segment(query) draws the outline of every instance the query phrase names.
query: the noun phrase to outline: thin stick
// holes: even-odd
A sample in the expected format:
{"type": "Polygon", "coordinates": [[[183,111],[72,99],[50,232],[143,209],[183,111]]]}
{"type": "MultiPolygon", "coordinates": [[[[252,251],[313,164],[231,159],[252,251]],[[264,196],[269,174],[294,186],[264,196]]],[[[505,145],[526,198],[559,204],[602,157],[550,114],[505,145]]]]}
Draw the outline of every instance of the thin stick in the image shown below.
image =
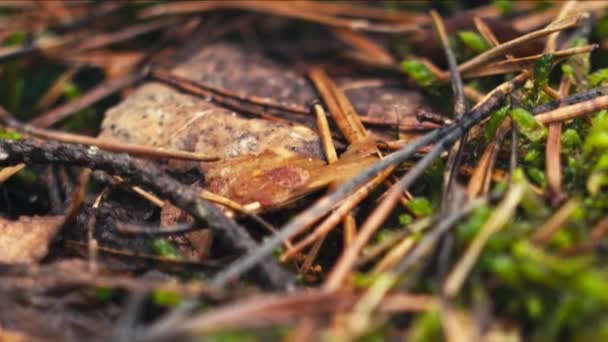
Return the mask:
{"type": "Polygon", "coordinates": [[[423,232],[434,223],[434,219],[429,217],[430,218],[424,218],[417,221],[408,226],[409,235],[405,237],[388,252],[386,254],[380,261],[378,261],[371,272],[375,275],[378,275],[391,269],[403,260],[405,255],[417,245],[418,239],[417,235],[423,232]]]}
{"type": "MultiPolygon", "coordinates": [[[[18,141],[0,140],[0,165],[14,165],[25,162],[46,164],[51,163],[76,165],[101,170],[125,178],[128,182],[142,185],[166,198],[178,207],[183,209],[196,218],[207,224],[219,238],[235,249],[252,253],[256,251],[258,246],[254,239],[250,236],[246,229],[224,216],[218,208],[202,199],[196,191],[178,182],[150,164],[135,160],[124,154],[116,154],[104,151],[97,151],[92,154],[90,149],[77,145],[73,145],[51,141],[44,144],[27,139],[23,139],[18,141]]],[[[259,265],[260,274],[271,287],[282,288],[291,284],[291,277],[272,259],[259,265]]]]}
{"type": "Polygon", "coordinates": [[[338,160],[338,158],[331,134],[331,132],[327,118],[322,106],[318,104],[314,104],[314,111],[316,116],[316,120],[318,132],[321,138],[325,156],[328,162],[329,163],[333,163],[338,160]]]}
{"type": "Polygon", "coordinates": [[[477,164],[470,178],[467,188],[467,193],[470,198],[475,198],[479,196],[482,192],[485,182],[487,176],[488,178],[488,171],[492,156],[496,149],[497,145],[496,141],[492,141],[485,147],[484,151],[477,164]]]}
{"type": "Polygon", "coordinates": [[[349,248],[344,251],[323,286],[323,288],[329,291],[334,291],[339,288],[355,263],[360,253],[363,248],[385,220],[396,205],[400,196],[424,171],[445,149],[449,148],[456,139],[460,138],[463,132],[456,131],[449,134],[434,146],[432,150],[428,153],[394,185],[390,189],[384,199],[362,225],[357,236],[349,248]]]}
{"type": "Polygon", "coordinates": [[[81,68],[81,66],[77,65],[72,67],[63,73],[54,81],[52,86],[48,89],[44,96],[40,99],[36,105],[36,110],[42,110],[46,109],[54,103],[62,94],[64,88],[66,84],[81,68]]]}
{"type": "Polygon", "coordinates": [[[245,272],[266,258],[284,240],[289,238],[295,233],[328,213],[336,203],[346,198],[349,194],[368,180],[387,168],[397,164],[409,158],[420,148],[444,138],[443,142],[438,145],[444,148],[450,148],[450,141],[454,136],[458,137],[473,126],[485,118],[504,101],[506,94],[510,93],[516,86],[524,82],[527,78],[526,74],[521,74],[511,80],[504,83],[491,92],[466,116],[461,121],[430,132],[404,147],[400,150],[387,156],[371,166],[343,185],[317,201],[313,206],[296,216],[281,229],[278,233],[261,244],[255,253],[251,253],[238,260],[217,275],[213,280],[214,284],[221,285],[245,272]],[[446,133],[452,132],[450,139],[445,140],[446,133]]]}
{"type": "MultiPolygon", "coordinates": [[[[457,62],[454,54],[450,47],[446,30],[441,17],[436,11],[432,10],[430,13],[434,25],[444,50],[448,64],[451,76],[451,83],[454,96],[453,119],[460,120],[467,110],[467,106],[464,93],[462,79],[458,70],[457,62]]],[[[454,176],[454,171],[459,168],[463,143],[466,139],[466,134],[449,150],[448,158],[443,176],[443,184],[442,207],[446,206],[451,194],[451,188],[454,176]]]]}

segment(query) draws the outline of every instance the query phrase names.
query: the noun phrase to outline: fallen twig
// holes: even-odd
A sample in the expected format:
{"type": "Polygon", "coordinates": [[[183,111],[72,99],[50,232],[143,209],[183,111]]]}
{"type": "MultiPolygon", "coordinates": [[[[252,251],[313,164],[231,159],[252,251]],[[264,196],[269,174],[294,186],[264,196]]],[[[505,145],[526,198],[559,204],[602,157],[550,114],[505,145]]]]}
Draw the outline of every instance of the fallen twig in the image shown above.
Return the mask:
{"type": "MultiPolygon", "coordinates": [[[[0,164],[6,166],[15,165],[21,163],[39,163],[46,164],[51,163],[76,165],[90,168],[103,170],[111,174],[121,176],[128,182],[144,186],[164,197],[196,218],[206,223],[218,236],[236,250],[252,253],[256,251],[258,246],[248,233],[246,229],[224,216],[218,208],[201,199],[199,194],[191,188],[183,185],[149,164],[131,158],[124,154],[118,154],[87,148],[83,146],[54,142],[41,143],[24,139],[18,141],[0,140],[0,164]]],[[[269,260],[259,266],[261,275],[269,286],[279,288],[291,285],[291,279],[274,260],[269,260]]]]}

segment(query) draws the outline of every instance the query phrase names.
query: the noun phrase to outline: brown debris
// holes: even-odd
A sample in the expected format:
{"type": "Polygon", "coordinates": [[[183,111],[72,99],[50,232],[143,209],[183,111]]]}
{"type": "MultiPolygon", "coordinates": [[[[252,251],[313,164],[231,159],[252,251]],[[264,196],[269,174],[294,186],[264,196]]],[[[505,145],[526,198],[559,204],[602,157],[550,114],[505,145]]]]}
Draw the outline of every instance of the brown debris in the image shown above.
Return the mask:
{"type": "Polygon", "coordinates": [[[0,218],[0,262],[13,263],[33,263],[38,261],[44,257],[47,253],[49,244],[61,227],[64,217],[60,216],[54,216],[42,217],[38,216],[30,217],[23,216],[15,221],[0,218]]]}

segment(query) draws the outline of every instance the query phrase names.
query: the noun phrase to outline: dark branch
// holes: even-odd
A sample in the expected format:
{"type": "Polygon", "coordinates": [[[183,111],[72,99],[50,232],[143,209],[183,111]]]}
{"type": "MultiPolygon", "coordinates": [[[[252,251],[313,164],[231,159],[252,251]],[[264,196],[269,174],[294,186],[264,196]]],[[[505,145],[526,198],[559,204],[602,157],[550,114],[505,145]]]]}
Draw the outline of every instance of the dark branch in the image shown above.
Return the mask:
{"type": "MultiPolygon", "coordinates": [[[[219,209],[201,198],[199,193],[173,179],[150,163],[146,163],[123,154],[112,153],[93,148],[88,148],[84,146],[54,142],[39,142],[27,139],[16,141],[0,139],[0,166],[6,166],[15,165],[20,163],[33,164],[46,164],[53,163],[75,165],[105,171],[111,174],[120,176],[130,183],[140,185],[154,192],[208,225],[220,239],[224,241],[236,250],[252,253],[259,247],[248,233],[245,228],[224,216],[219,209]]],[[[292,279],[275,261],[270,258],[259,265],[260,275],[271,287],[280,288],[290,285],[292,279]]]]}

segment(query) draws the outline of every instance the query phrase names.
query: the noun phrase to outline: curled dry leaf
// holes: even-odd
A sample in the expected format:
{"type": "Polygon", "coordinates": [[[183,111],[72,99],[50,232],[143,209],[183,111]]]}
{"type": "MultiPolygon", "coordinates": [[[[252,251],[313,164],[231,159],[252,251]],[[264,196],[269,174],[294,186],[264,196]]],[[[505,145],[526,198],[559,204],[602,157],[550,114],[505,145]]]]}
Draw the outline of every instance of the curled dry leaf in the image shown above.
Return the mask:
{"type": "Polygon", "coordinates": [[[13,221],[0,218],[0,262],[11,263],[34,263],[46,256],[49,244],[61,227],[64,220],[64,216],[47,216],[43,217],[37,216],[30,217],[22,216],[18,220],[13,221]]]}

